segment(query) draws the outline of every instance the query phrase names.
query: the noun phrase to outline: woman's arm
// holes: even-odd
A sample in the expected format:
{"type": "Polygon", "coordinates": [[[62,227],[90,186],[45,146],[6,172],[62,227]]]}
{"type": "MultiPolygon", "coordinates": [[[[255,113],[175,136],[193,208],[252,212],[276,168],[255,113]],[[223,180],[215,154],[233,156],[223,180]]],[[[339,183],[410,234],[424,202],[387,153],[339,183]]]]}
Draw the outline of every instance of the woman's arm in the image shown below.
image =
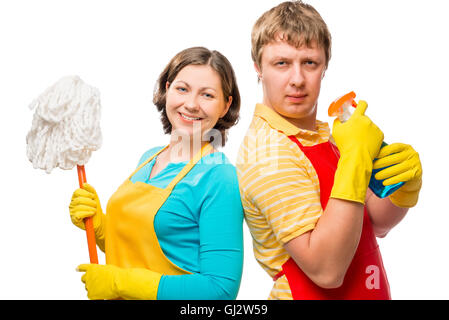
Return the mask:
{"type": "Polygon", "coordinates": [[[230,165],[221,165],[208,176],[204,189],[198,188],[198,192],[205,192],[204,200],[202,204],[199,222],[200,242],[199,264],[201,269],[198,273],[178,276],[162,276],[159,285],[157,298],[162,300],[171,299],[235,299],[239,289],[243,265],[243,214],[235,168],[230,165]]]}

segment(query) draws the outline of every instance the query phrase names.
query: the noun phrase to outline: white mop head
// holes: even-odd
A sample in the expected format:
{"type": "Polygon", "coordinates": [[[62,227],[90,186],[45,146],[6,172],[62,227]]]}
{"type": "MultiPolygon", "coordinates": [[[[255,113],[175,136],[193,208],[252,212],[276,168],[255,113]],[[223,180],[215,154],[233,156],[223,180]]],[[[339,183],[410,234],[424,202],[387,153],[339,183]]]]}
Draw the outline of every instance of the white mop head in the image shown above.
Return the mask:
{"type": "Polygon", "coordinates": [[[100,124],[100,93],[97,89],[86,84],[77,76],[68,76],[61,79],[46,90],[30,104],[30,109],[35,109],[32,126],[26,138],[27,144],[27,155],[34,168],[45,169],[48,174],[56,167],[67,170],[72,168],[76,165],[85,165],[93,152],[101,147],[102,139],[100,124]]]}

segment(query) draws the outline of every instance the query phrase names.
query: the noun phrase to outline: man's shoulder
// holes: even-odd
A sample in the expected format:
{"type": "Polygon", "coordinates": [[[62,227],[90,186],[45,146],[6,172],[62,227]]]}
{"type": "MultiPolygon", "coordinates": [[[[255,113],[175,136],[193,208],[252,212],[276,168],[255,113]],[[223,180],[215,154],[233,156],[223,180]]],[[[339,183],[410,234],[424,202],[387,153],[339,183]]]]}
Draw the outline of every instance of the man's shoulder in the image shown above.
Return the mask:
{"type": "Polygon", "coordinates": [[[284,133],[273,128],[261,119],[254,119],[246,132],[246,133],[240,147],[240,151],[242,148],[249,149],[255,149],[266,146],[269,146],[274,148],[279,147],[288,147],[290,144],[288,137],[284,133]]]}

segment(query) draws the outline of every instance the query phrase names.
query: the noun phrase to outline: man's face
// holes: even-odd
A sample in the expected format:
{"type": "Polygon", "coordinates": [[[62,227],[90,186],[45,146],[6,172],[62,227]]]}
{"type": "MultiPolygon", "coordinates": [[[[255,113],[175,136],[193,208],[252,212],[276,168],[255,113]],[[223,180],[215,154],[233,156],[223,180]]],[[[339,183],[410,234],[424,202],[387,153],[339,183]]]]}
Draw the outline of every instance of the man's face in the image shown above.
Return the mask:
{"type": "Polygon", "coordinates": [[[297,48],[282,40],[276,40],[264,46],[261,61],[261,67],[256,66],[256,70],[259,74],[262,82],[264,95],[264,104],[273,109],[280,114],[286,119],[298,127],[310,130],[315,130],[316,108],[322,80],[326,67],[324,49],[317,47],[315,43],[310,47],[304,46],[297,48]]]}

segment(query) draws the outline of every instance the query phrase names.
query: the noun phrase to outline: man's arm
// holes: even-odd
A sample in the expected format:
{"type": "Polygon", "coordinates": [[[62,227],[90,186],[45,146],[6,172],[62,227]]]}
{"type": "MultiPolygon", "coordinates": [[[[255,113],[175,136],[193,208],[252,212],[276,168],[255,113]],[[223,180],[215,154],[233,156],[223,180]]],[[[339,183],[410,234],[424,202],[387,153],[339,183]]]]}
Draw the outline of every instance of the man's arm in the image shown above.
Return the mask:
{"type": "Polygon", "coordinates": [[[393,228],[404,218],[408,211],[408,208],[402,208],[397,206],[392,203],[389,197],[382,199],[378,197],[368,188],[366,202],[367,210],[371,220],[375,235],[380,238],[385,237],[392,228],[393,228]]]}
{"type": "Polygon", "coordinates": [[[403,219],[407,213],[409,208],[415,206],[417,202],[422,183],[422,167],[418,153],[409,145],[400,143],[393,143],[382,148],[379,153],[373,167],[376,169],[385,168],[376,174],[376,179],[383,180],[386,185],[390,185],[400,182],[406,182],[403,186],[388,197],[383,199],[378,198],[374,193],[368,189],[366,200],[367,207],[373,226],[376,236],[381,237],[385,237],[387,233],[403,219]]]}
{"type": "Polygon", "coordinates": [[[285,249],[307,276],[315,283],[319,286],[325,288],[337,288],[343,283],[343,279],[357,249],[361,234],[363,225],[364,207],[361,203],[331,198],[328,202],[326,209],[313,230],[293,239],[284,245],[285,249]]]}
{"type": "Polygon", "coordinates": [[[337,288],[343,283],[344,277],[357,249],[363,226],[364,207],[368,185],[373,165],[372,161],[379,152],[380,146],[383,140],[383,133],[369,118],[364,115],[367,107],[366,102],[360,101],[355,111],[348,121],[342,124],[338,119],[334,121],[333,130],[333,137],[340,152],[340,156],[334,178],[334,182],[328,203],[314,230],[293,239],[286,244],[285,248],[298,265],[307,275],[313,281],[318,285],[325,288],[337,288]]]}

